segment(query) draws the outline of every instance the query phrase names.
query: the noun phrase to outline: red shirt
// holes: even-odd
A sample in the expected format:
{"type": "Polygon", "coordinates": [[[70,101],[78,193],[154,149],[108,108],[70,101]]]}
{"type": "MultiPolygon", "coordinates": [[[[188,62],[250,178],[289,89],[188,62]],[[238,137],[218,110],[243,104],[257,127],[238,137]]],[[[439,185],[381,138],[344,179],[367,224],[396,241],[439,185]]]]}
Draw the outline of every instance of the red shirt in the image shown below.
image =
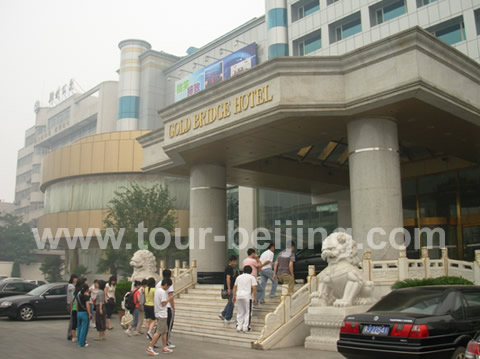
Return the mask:
{"type": "Polygon", "coordinates": [[[135,307],[138,308],[140,307],[140,298],[141,292],[140,294],[140,289],[135,289],[137,290],[133,290],[134,296],[133,301],[134,299],[135,307]]]}

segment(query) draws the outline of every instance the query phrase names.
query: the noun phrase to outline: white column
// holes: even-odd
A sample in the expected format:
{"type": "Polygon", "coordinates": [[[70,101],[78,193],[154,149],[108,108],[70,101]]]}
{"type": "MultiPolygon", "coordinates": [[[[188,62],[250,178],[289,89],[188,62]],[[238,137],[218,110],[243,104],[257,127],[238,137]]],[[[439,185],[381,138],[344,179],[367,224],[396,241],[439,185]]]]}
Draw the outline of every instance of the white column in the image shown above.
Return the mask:
{"type": "Polygon", "coordinates": [[[227,265],[226,254],[226,172],[225,167],[217,165],[206,164],[192,166],[190,172],[190,246],[190,260],[196,260],[200,278],[205,273],[216,273],[219,277],[227,265]],[[204,247],[201,239],[202,235],[205,238],[204,247]]]}
{"type": "MultiPolygon", "coordinates": [[[[367,242],[367,235],[373,228],[379,228],[378,232],[373,233],[373,243],[377,246],[383,246],[383,249],[372,248],[372,260],[398,259],[398,250],[392,247],[389,241],[390,232],[396,228],[403,228],[402,202],[400,168],[398,137],[397,132],[397,126],[394,120],[390,118],[365,118],[352,121],[348,124],[349,162],[352,215],[353,236],[356,241],[363,245],[363,250],[370,248],[367,242]]],[[[402,233],[395,236],[396,243],[401,244],[403,239],[402,233]]]]}
{"type": "MultiPolygon", "coordinates": [[[[239,263],[241,264],[247,256],[247,252],[248,248],[254,248],[253,238],[252,233],[256,228],[256,216],[257,212],[256,201],[256,189],[247,187],[239,187],[239,227],[244,229],[248,232],[248,240],[246,248],[240,248],[239,253],[239,263]]],[[[246,241],[246,239],[239,237],[240,244],[242,240],[246,241]]],[[[241,233],[238,235],[241,236],[241,233]]]]}

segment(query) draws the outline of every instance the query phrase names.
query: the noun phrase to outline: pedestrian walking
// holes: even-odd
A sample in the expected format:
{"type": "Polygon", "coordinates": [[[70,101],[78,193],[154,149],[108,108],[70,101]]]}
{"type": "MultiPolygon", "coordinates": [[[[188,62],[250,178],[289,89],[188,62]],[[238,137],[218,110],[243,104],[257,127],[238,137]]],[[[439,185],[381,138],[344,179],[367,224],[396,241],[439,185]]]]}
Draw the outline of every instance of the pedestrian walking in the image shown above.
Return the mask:
{"type": "Polygon", "coordinates": [[[233,297],[233,290],[236,278],[238,277],[238,272],[235,268],[237,265],[237,256],[233,255],[229,257],[229,262],[224,272],[224,288],[227,292],[228,297],[228,301],[223,311],[219,314],[219,318],[223,320],[228,324],[232,320],[234,308],[233,297]]]}
{"type": "Polygon", "coordinates": [[[149,340],[152,340],[153,336],[153,330],[155,326],[155,321],[154,298],[154,294],[156,289],[155,287],[156,283],[154,278],[149,278],[147,281],[147,286],[145,289],[145,299],[144,310],[146,322],[146,335],[149,340]]]}
{"type": "Polygon", "coordinates": [[[145,293],[145,289],[147,285],[147,279],[143,279],[141,282],[141,286],[139,289],[140,294],[139,303],[139,312],[138,321],[137,325],[136,330],[139,334],[144,334],[143,330],[142,330],[144,322],[144,315],[145,293]]]}
{"type": "Polygon", "coordinates": [[[104,291],[105,295],[106,305],[106,327],[108,330],[112,330],[114,328],[111,324],[111,318],[116,306],[116,301],[115,292],[117,280],[116,276],[111,276],[106,286],[104,291]]]}
{"type": "MultiPolygon", "coordinates": [[[[252,268],[252,274],[257,281],[258,279],[258,269],[259,271],[262,267],[262,263],[260,261],[255,249],[254,248],[250,248],[247,252],[248,257],[243,261],[242,266],[242,267],[249,266],[252,268]]],[[[262,286],[258,286],[257,289],[257,293],[259,293],[259,295],[262,290],[262,286]]]]}
{"type": "Polygon", "coordinates": [[[167,304],[173,302],[173,296],[169,296],[168,290],[172,285],[172,280],[169,278],[163,279],[159,286],[157,286],[154,296],[154,302],[156,322],[156,329],[149,347],[146,350],[147,353],[155,356],[160,354],[154,349],[159,338],[162,337],[162,353],[170,353],[174,351],[170,348],[169,348],[167,344],[168,327],[167,325],[168,315],[167,304]]]}
{"type": "Polygon", "coordinates": [[[252,303],[255,304],[257,300],[256,298],[257,294],[257,280],[252,274],[252,267],[247,265],[243,269],[243,274],[237,277],[234,287],[233,302],[237,304],[237,331],[245,333],[251,329],[251,321],[252,303]]]}
{"type": "MultiPolygon", "coordinates": [[[[168,289],[167,288],[167,293],[170,300],[167,304],[167,326],[168,330],[167,337],[167,345],[170,349],[174,349],[176,347],[171,341],[171,335],[174,323],[175,314],[174,291],[173,280],[172,283],[168,289]]],[[[162,273],[163,279],[171,279],[172,273],[170,269],[165,269],[162,273]]]]}
{"type": "Polygon", "coordinates": [[[77,343],[79,347],[85,347],[89,345],[86,341],[88,333],[89,323],[91,315],[89,303],[90,299],[89,292],[89,288],[88,284],[83,284],[80,289],[76,296],[77,308],[78,331],[77,336],[77,343]]]}
{"type": "Polygon", "coordinates": [[[76,284],[78,280],[78,275],[76,274],[72,274],[69,280],[67,288],[67,305],[68,311],[70,314],[70,319],[67,331],[67,339],[71,341],[73,337],[76,337],[72,335],[73,321],[75,320],[75,330],[76,328],[76,311],[75,309],[75,313],[73,313],[73,301],[75,289],[76,284]],[[74,320],[72,315],[75,314],[75,318],[74,320]]]}
{"type": "Polygon", "coordinates": [[[274,298],[277,289],[278,281],[275,275],[273,270],[272,265],[274,261],[274,257],[275,247],[273,243],[271,243],[266,251],[262,253],[260,257],[260,261],[262,265],[260,272],[261,284],[262,290],[258,292],[258,296],[257,299],[260,304],[265,303],[265,298],[266,288],[268,280],[271,280],[272,286],[270,292],[270,298],[274,298]]]}
{"type": "Polygon", "coordinates": [[[295,243],[291,241],[291,244],[287,243],[287,248],[279,254],[275,263],[274,270],[274,279],[278,279],[284,284],[288,285],[289,292],[291,295],[294,291],[295,277],[294,278],[295,247],[295,243]]]}
{"type": "Polygon", "coordinates": [[[134,289],[132,289],[131,294],[133,301],[134,308],[132,313],[133,317],[133,320],[125,332],[128,336],[136,336],[140,334],[137,331],[137,326],[139,317],[140,307],[141,282],[139,281],[135,281],[134,284],[134,289]]]}
{"type": "Polygon", "coordinates": [[[91,311],[92,317],[90,328],[95,328],[96,316],[95,314],[96,310],[96,300],[97,294],[99,290],[98,285],[98,281],[99,280],[95,279],[92,286],[91,285],[89,289],[90,299],[90,303],[89,303],[91,311]]]}
{"type": "Polygon", "coordinates": [[[105,300],[105,296],[104,292],[106,284],[106,282],[100,279],[97,283],[98,287],[98,291],[96,297],[95,323],[96,328],[100,336],[94,340],[101,341],[105,340],[106,323],[105,300]]]}

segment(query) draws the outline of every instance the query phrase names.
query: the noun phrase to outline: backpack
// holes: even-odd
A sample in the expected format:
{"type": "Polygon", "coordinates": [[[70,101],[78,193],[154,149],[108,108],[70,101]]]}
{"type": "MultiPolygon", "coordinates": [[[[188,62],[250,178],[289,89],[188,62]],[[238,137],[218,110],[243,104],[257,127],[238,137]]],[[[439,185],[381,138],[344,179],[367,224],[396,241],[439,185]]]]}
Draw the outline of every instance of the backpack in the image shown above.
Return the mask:
{"type": "Polygon", "coordinates": [[[125,297],[125,308],[132,313],[135,309],[136,306],[134,301],[134,297],[138,289],[133,292],[128,292],[125,297]]]}

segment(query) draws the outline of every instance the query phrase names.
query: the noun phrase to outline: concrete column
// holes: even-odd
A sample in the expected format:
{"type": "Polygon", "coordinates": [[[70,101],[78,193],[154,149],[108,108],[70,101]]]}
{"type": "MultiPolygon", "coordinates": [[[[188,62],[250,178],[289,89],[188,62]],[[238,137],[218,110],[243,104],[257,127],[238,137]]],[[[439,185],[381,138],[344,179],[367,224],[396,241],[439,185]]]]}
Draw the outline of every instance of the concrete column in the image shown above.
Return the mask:
{"type": "MultiPolygon", "coordinates": [[[[385,260],[398,258],[398,250],[392,247],[389,241],[390,232],[396,228],[403,228],[402,202],[400,168],[398,137],[397,132],[397,126],[394,120],[390,118],[365,118],[352,121],[348,125],[349,162],[352,215],[353,238],[359,243],[363,245],[363,250],[368,249],[367,235],[372,228],[379,228],[385,232],[375,232],[372,237],[375,245],[383,245],[383,249],[372,248],[372,260],[385,260]]],[[[400,232],[393,237],[399,245],[403,242],[403,236],[400,232]]]]}
{"type": "MultiPolygon", "coordinates": [[[[256,228],[256,216],[257,212],[256,201],[256,189],[247,187],[239,187],[239,227],[245,229],[249,235],[247,247],[239,250],[239,258],[240,268],[242,262],[247,256],[247,252],[248,248],[252,248],[256,246],[254,246],[252,233],[256,228]]],[[[241,236],[241,233],[238,234],[241,236]]]]}
{"type": "Polygon", "coordinates": [[[190,247],[190,260],[196,260],[197,264],[199,280],[203,277],[217,278],[217,281],[223,282],[223,272],[227,264],[226,253],[226,222],[227,218],[226,209],[226,169],[222,166],[209,164],[193,165],[190,171],[190,247]],[[203,249],[201,237],[205,237],[203,249]]]}

